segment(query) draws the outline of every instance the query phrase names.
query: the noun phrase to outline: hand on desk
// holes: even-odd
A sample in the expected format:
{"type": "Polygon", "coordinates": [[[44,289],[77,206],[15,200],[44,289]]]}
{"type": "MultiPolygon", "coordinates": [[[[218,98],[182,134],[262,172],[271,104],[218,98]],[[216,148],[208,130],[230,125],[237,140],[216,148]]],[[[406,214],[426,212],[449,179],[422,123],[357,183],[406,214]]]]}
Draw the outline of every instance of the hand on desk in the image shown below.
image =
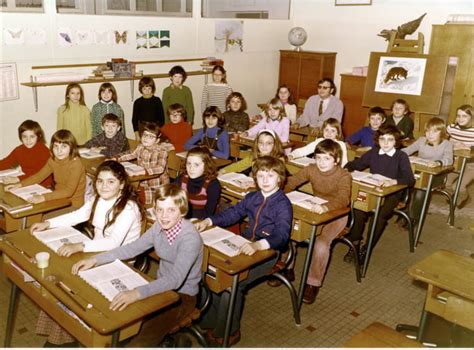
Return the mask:
{"type": "Polygon", "coordinates": [[[440,166],[440,162],[436,161],[428,161],[428,164],[427,162],[426,166],[431,168],[435,167],[442,166],[442,163],[440,166]]]}
{"type": "Polygon", "coordinates": [[[300,128],[299,124],[296,122],[291,125],[291,129],[295,130],[300,128]]]}
{"type": "Polygon", "coordinates": [[[47,221],[43,222],[35,223],[30,227],[30,233],[32,233],[36,231],[43,231],[49,228],[50,227],[50,223],[47,221]]]}
{"type": "Polygon", "coordinates": [[[254,242],[250,243],[246,243],[240,247],[239,253],[242,253],[249,256],[254,254],[259,250],[259,246],[258,242],[254,242]]]}
{"type": "Polygon", "coordinates": [[[17,183],[15,184],[11,184],[4,187],[5,192],[6,191],[10,191],[9,190],[22,187],[21,183],[17,183]]]}
{"type": "Polygon", "coordinates": [[[78,252],[82,252],[84,249],[84,247],[83,243],[66,243],[61,246],[58,250],[58,255],[68,257],[78,252]]]}
{"type": "Polygon", "coordinates": [[[390,179],[386,180],[385,179],[382,183],[381,181],[380,187],[388,187],[393,186],[398,184],[397,180],[395,179],[390,179]]]}
{"type": "Polygon", "coordinates": [[[318,204],[315,204],[311,207],[310,211],[318,214],[322,214],[328,211],[328,208],[326,206],[318,204]]]}
{"type": "Polygon", "coordinates": [[[45,197],[44,196],[39,194],[34,194],[36,195],[31,196],[28,201],[29,202],[33,204],[41,203],[45,201],[45,197]]]}
{"type": "Polygon", "coordinates": [[[200,221],[194,223],[194,225],[197,231],[200,232],[204,231],[207,227],[212,225],[212,223],[210,219],[208,217],[207,219],[200,221]]]}
{"type": "Polygon", "coordinates": [[[317,136],[319,134],[320,128],[318,127],[314,127],[316,128],[311,129],[310,136],[317,136]]]}
{"type": "Polygon", "coordinates": [[[81,260],[72,266],[72,274],[77,275],[79,271],[86,270],[87,270],[93,267],[97,264],[95,257],[90,257],[92,258],[89,258],[81,260]]]}
{"type": "Polygon", "coordinates": [[[133,290],[122,292],[115,296],[112,301],[109,307],[111,310],[116,311],[116,310],[120,311],[124,310],[127,306],[140,299],[140,294],[137,289],[133,289],[133,290]]]}

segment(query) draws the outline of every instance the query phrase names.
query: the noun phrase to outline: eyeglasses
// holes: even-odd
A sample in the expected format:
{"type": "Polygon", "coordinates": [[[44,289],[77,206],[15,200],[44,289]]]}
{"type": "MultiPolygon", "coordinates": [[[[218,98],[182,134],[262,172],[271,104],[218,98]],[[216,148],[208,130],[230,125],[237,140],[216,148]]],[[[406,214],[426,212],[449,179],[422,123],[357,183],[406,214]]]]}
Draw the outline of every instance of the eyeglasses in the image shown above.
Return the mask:
{"type": "Polygon", "coordinates": [[[318,89],[322,89],[326,90],[331,88],[331,86],[328,86],[318,85],[318,89]]]}
{"type": "Polygon", "coordinates": [[[379,136],[379,141],[382,142],[394,142],[396,141],[394,137],[387,137],[381,136],[380,138],[379,136]]]}
{"type": "Polygon", "coordinates": [[[156,135],[151,133],[145,132],[144,134],[143,132],[142,138],[144,139],[148,139],[153,140],[157,138],[157,136],[156,135]]]}

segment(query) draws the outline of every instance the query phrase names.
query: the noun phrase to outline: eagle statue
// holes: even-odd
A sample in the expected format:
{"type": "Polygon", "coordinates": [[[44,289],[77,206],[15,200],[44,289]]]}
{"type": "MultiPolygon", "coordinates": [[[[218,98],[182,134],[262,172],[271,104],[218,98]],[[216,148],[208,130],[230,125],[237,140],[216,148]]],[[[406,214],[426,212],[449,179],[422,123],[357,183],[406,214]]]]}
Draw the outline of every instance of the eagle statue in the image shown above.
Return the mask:
{"type": "Polygon", "coordinates": [[[389,41],[392,32],[396,32],[396,38],[399,39],[404,39],[406,35],[412,34],[413,33],[417,30],[420,25],[422,20],[427,13],[424,14],[416,19],[398,26],[396,30],[394,29],[389,30],[387,29],[382,30],[379,34],[376,35],[383,37],[387,41],[389,41]]]}

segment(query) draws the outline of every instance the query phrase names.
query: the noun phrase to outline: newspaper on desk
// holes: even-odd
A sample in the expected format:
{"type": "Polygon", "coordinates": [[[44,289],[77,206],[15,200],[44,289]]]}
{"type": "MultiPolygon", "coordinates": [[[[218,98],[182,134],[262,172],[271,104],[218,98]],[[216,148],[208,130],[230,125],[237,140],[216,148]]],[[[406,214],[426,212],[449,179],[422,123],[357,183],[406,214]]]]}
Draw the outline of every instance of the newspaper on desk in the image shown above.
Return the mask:
{"type": "Polygon", "coordinates": [[[238,255],[240,251],[240,248],[246,243],[251,242],[241,236],[235,234],[230,231],[223,229],[219,227],[215,227],[201,233],[202,240],[205,245],[213,248],[228,256],[232,257],[238,255]]]}
{"type": "Polygon", "coordinates": [[[286,194],[291,203],[310,210],[314,205],[322,205],[328,202],[325,200],[316,196],[310,195],[309,194],[297,191],[293,191],[291,192],[286,194]]]}
{"type": "Polygon", "coordinates": [[[113,263],[106,264],[87,270],[80,271],[78,274],[83,280],[94,288],[110,302],[120,292],[132,290],[140,286],[148,284],[148,281],[126,264],[119,260],[115,260],[113,263]]]}
{"type": "Polygon", "coordinates": [[[10,189],[9,191],[18,197],[26,201],[30,201],[33,196],[36,195],[42,195],[46,193],[50,193],[53,192],[49,189],[44,187],[38,184],[34,184],[34,185],[10,189]]]}
{"type": "Polygon", "coordinates": [[[57,253],[58,249],[64,244],[70,244],[81,243],[92,240],[91,239],[79,231],[72,227],[58,227],[50,229],[41,231],[34,231],[33,234],[35,237],[52,250],[57,253]]]}
{"type": "Polygon", "coordinates": [[[382,185],[384,181],[391,180],[393,180],[392,179],[379,174],[373,174],[365,172],[358,171],[356,170],[351,173],[353,180],[361,183],[367,186],[372,187],[376,186],[378,187],[382,185]]]}

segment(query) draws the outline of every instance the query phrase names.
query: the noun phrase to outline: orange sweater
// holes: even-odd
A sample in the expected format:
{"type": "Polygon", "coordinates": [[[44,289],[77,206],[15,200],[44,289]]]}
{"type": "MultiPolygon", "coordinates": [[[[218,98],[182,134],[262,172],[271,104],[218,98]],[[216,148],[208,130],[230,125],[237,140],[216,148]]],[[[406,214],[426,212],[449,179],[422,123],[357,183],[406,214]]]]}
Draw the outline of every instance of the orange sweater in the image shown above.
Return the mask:
{"type": "Polygon", "coordinates": [[[176,124],[170,123],[165,124],[160,130],[164,135],[168,138],[175,148],[175,152],[179,153],[184,151],[184,145],[187,140],[192,137],[192,126],[186,122],[182,121],[176,124]]]}
{"type": "Polygon", "coordinates": [[[26,186],[39,183],[53,173],[53,177],[55,186],[53,193],[44,194],[46,201],[55,199],[66,198],[70,199],[71,203],[74,208],[80,208],[84,203],[84,198],[86,183],[86,176],[85,169],[79,157],[75,157],[77,158],[60,160],[50,158],[44,167],[37,173],[27,179],[21,181],[22,186],[26,186]]]}

